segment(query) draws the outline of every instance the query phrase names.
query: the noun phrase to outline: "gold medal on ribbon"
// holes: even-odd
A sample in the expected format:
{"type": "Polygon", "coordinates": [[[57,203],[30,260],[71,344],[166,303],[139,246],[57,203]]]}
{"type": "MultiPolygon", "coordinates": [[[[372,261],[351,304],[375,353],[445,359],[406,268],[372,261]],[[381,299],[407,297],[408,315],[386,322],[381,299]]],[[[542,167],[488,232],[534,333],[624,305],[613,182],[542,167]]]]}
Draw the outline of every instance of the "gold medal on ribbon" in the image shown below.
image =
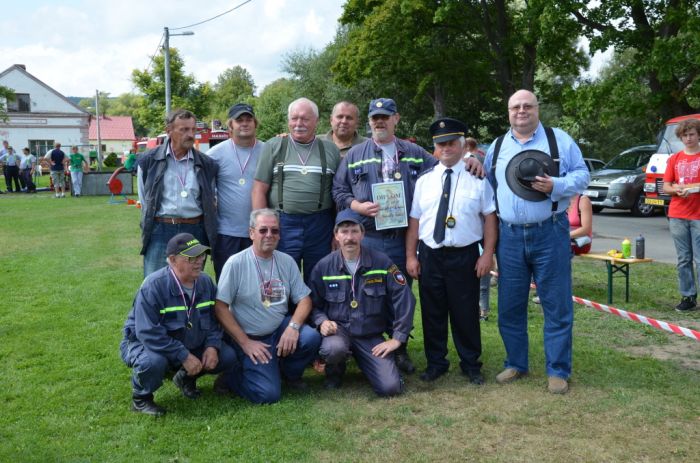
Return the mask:
{"type": "Polygon", "coordinates": [[[446,227],[449,228],[454,228],[456,224],[456,219],[455,217],[450,215],[446,219],[446,227]]]}
{"type": "Polygon", "coordinates": [[[393,176],[396,180],[400,180],[402,177],[401,173],[399,172],[395,172],[393,176]]]}
{"type": "Polygon", "coordinates": [[[186,324],[187,329],[191,329],[193,326],[191,322],[189,320],[186,324]]]}
{"type": "Polygon", "coordinates": [[[245,185],[246,181],[244,178],[240,178],[238,182],[241,185],[245,185]]]}
{"type": "Polygon", "coordinates": [[[350,306],[352,309],[356,309],[358,306],[359,305],[357,301],[353,299],[350,303],[350,306]]]}
{"type": "Polygon", "coordinates": [[[308,171],[306,167],[303,167],[301,170],[301,174],[303,175],[307,175],[308,171]]]}
{"type": "Polygon", "coordinates": [[[181,191],[180,196],[183,198],[187,198],[188,194],[185,190],[181,191]]]}
{"type": "Polygon", "coordinates": [[[269,298],[266,298],[263,302],[263,306],[264,304],[265,308],[269,308],[271,306],[271,302],[269,298]]]}

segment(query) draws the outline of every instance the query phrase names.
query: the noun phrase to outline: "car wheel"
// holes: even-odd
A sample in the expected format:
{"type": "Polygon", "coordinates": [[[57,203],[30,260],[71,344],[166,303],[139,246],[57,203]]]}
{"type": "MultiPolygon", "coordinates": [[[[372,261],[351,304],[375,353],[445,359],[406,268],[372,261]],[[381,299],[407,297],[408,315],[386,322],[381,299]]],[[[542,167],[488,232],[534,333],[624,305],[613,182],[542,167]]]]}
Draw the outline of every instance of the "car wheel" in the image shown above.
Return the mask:
{"type": "Polygon", "coordinates": [[[638,197],[633,206],[631,210],[632,215],[639,217],[649,217],[654,216],[655,210],[653,205],[645,204],[644,199],[646,198],[642,192],[638,197]]]}
{"type": "Polygon", "coordinates": [[[598,213],[602,211],[605,208],[602,206],[592,206],[592,210],[594,213],[598,213]]]}

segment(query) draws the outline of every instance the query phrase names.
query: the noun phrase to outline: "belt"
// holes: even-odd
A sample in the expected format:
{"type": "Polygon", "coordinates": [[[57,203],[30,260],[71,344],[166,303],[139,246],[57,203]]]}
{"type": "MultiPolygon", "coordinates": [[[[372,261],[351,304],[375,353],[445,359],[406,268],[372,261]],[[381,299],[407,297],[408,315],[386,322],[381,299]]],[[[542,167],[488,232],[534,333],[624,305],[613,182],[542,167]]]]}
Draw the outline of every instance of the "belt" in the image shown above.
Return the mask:
{"type": "Polygon", "coordinates": [[[164,217],[160,216],[153,217],[156,222],[172,224],[200,224],[203,218],[203,215],[201,215],[193,218],[164,217]]]}
{"type": "Polygon", "coordinates": [[[523,228],[528,228],[539,227],[543,225],[548,223],[557,221],[562,220],[567,213],[566,211],[562,211],[554,214],[548,218],[544,220],[539,222],[525,223],[519,224],[510,222],[500,219],[500,222],[505,225],[510,227],[523,228]]]}

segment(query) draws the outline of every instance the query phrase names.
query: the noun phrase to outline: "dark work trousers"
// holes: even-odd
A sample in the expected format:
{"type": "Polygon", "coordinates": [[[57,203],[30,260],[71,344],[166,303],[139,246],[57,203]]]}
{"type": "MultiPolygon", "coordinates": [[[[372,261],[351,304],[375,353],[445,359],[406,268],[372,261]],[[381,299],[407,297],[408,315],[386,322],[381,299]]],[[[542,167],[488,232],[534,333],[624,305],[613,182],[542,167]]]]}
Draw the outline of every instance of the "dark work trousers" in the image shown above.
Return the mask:
{"type": "Polygon", "coordinates": [[[428,368],[446,372],[450,365],[447,359],[448,315],[454,344],[460,358],[460,367],[465,374],[479,372],[482,364],[479,360],[481,353],[481,344],[479,318],[479,280],[476,275],[475,264],[480,255],[477,242],[462,248],[445,247],[433,250],[422,242],[419,245],[419,262],[421,267],[419,285],[424,342],[424,347],[428,368]]]}
{"type": "Polygon", "coordinates": [[[229,257],[251,246],[253,242],[247,237],[237,237],[221,234],[217,235],[216,245],[212,251],[212,257],[217,283],[224,265],[229,257]]]}
{"type": "Polygon", "coordinates": [[[21,172],[20,179],[22,179],[23,178],[28,192],[36,191],[36,186],[33,181],[31,173],[31,168],[29,169],[23,169],[21,172]]]}
{"type": "Polygon", "coordinates": [[[12,181],[14,180],[15,189],[16,193],[21,191],[19,176],[19,168],[17,165],[13,166],[8,165],[5,176],[6,185],[8,192],[12,192],[12,181]]]}

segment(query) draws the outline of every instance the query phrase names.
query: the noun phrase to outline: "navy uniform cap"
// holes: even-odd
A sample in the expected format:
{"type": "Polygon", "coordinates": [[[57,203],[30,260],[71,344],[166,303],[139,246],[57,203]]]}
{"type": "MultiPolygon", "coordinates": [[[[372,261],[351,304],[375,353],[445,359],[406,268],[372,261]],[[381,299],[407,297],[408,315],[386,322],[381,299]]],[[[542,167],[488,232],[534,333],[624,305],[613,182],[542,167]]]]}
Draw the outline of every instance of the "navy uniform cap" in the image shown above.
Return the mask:
{"type": "Polygon", "coordinates": [[[385,98],[379,98],[371,101],[369,106],[368,115],[370,117],[377,114],[390,115],[397,113],[397,109],[396,104],[393,99],[385,98]]]}
{"type": "Polygon", "coordinates": [[[466,135],[467,128],[466,124],[456,119],[450,118],[441,118],[432,123],[429,129],[431,135],[434,143],[440,143],[449,141],[466,135]]]}

